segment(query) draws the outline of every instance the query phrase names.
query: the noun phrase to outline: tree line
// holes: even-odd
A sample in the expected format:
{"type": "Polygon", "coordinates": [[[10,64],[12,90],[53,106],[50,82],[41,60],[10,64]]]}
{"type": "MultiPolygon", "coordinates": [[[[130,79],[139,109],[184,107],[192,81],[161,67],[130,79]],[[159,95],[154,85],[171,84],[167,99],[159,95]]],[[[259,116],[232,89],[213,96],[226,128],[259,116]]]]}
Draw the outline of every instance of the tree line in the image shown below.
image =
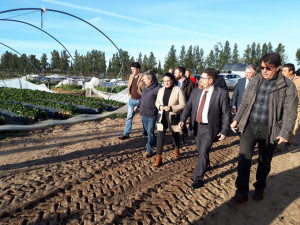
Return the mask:
{"type": "MultiPolygon", "coordinates": [[[[174,45],[172,45],[165,58],[163,67],[161,61],[156,59],[153,52],[148,55],[140,53],[136,59],[128,53],[130,52],[121,50],[122,53],[116,52],[108,61],[108,66],[105,56],[105,52],[96,50],[88,51],[85,55],[81,55],[76,49],[74,57],[70,57],[66,50],[60,51],[52,50],[50,60],[44,52],[39,60],[36,56],[23,54],[20,56],[7,51],[1,55],[0,69],[3,71],[16,71],[20,73],[26,73],[35,71],[34,67],[28,63],[28,60],[43,73],[57,73],[83,75],[98,75],[102,73],[108,75],[115,75],[119,73],[123,63],[122,74],[126,76],[130,73],[130,64],[135,61],[140,62],[142,71],[153,70],[159,74],[165,73],[171,68],[175,68],[178,66],[184,66],[191,69],[196,73],[201,73],[204,68],[211,67],[221,70],[226,63],[237,63],[254,64],[258,69],[260,62],[260,58],[265,54],[269,52],[276,52],[280,54],[282,58],[282,63],[287,63],[287,58],[284,45],[280,43],[274,48],[270,42],[261,44],[254,42],[248,45],[242,54],[239,53],[237,43],[231,48],[228,40],[223,44],[218,42],[210,52],[205,56],[204,50],[197,45],[194,46],[190,45],[187,49],[183,44],[178,55],[174,45]]],[[[296,58],[298,65],[300,64],[300,49],[297,49],[296,58]]]]}

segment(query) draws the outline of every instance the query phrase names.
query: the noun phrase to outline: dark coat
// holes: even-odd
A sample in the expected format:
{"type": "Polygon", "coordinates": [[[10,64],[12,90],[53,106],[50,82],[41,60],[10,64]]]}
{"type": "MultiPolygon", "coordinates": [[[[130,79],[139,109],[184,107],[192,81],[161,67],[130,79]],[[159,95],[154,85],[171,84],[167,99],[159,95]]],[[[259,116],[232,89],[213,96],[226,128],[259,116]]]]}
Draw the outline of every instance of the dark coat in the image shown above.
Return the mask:
{"type": "Polygon", "coordinates": [[[187,102],[189,98],[191,93],[195,86],[195,84],[188,78],[186,78],[183,82],[181,88],[183,92],[186,99],[187,102]]]}
{"type": "MultiPolygon", "coordinates": [[[[227,90],[220,88],[215,86],[211,97],[208,112],[208,126],[210,135],[213,139],[220,133],[227,136],[229,130],[230,120],[230,103],[229,96],[227,90]]],[[[192,92],[189,100],[186,104],[181,116],[180,121],[185,122],[190,115],[195,137],[197,134],[197,125],[196,118],[200,99],[203,89],[195,88],[192,92]]]]}
{"type": "Polygon", "coordinates": [[[227,90],[227,87],[224,77],[218,75],[215,81],[214,82],[214,86],[217,87],[215,86],[220,87],[224,89],[227,90]]]}
{"type": "Polygon", "coordinates": [[[246,78],[241,78],[243,79],[239,79],[238,82],[235,87],[232,98],[232,107],[236,107],[237,110],[242,100],[242,97],[245,90],[246,78]]]}
{"type": "Polygon", "coordinates": [[[145,86],[145,87],[142,92],[141,98],[137,106],[139,109],[139,113],[143,116],[150,118],[156,119],[158,113],[158,109],[157,109],[155,104],[158,92],[161,87],[161,85],[156,82],[158,81],[156,81],[148,87],[145,86]]]}
{"type": "MultiPolygon", "coordinates": [[[[269,95],[269,100],[268,105],[269,109],[268,122],[268,131],[269,142],[273,144],[277,136],[284,137],[287,141],[290,135],[293,130],[297,116],[297,107],[298,99],[297,90],[293,82],[284,76],[279,71],[278,78],[276,84],[271,91],[269,95]]],[[[243,133],[247,124],[253,106],[256,99],[256,95],[259,88],[264,78],[261,73],[252,78],[245,91],[243,95],[242,101],[236,115],[233,120],[237,121],[239,126],[239,131],[243,133]]]]}

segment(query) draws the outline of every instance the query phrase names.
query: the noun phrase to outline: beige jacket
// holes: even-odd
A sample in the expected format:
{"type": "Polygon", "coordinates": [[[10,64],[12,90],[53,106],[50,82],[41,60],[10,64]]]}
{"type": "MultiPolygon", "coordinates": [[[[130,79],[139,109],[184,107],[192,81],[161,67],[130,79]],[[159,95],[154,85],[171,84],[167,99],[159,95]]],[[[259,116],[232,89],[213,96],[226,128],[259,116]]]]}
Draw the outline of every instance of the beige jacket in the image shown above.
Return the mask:
{"type": "MultiPolygon", "coordinates": [[[[169,100],[168,105],[172,107],[172,111],[169,111],[167,119],[168,124],[169,132],[181,132],[181,129],[177,126],[180,121],[180,114],[183,109],[185,105],[185,99],[184,95],[182,91],[178,86],[174,86],[171,93],[169,100]],[[173,121],[173,126],[171,122],[171,121],[173,121]]],[[[157,124],[157,128],[158,132],[163,130],[163,124],[161,123],[163,112],[164,111],[160,110],[160,106],[163,106],[163,99],[165,88],[166,87],[162,87],[159,91],[157,97],[155,105],[159,111],[158,114],[157,124]]]]}
{"type": "MultiPolygon", "coordinates": [[[[142,94],[142,92],[144,87],[144,83],[142,77],[143,79],[143,73],[140,73],[137,81],[138,90],[137,91],[141,96],[142,94]]],[[[134,76],[132,73],[129,78],[128,85],[128,94],[130,97],[131,93],[131,91],[130,93],[132,83],[134,76]]]]}

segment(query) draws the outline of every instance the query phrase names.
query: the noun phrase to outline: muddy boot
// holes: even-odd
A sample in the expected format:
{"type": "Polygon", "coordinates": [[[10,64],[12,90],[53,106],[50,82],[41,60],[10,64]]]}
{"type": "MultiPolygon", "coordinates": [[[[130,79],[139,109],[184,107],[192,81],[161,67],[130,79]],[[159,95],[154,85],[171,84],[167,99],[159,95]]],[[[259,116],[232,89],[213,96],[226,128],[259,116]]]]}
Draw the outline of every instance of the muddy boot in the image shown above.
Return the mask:
{"type": "Polygon", "coordinates": [[[179,157],[180,156],[179,149],[180,148],[175,147],[175,151],[174,155],[175,157],[179,157]]]}
{"type": "Polygon", "coordinates": [[[153,165],[153,167],[158,167],[162,165],[162,159],[161,155],[156,155],[156,161],[153,165]]]}

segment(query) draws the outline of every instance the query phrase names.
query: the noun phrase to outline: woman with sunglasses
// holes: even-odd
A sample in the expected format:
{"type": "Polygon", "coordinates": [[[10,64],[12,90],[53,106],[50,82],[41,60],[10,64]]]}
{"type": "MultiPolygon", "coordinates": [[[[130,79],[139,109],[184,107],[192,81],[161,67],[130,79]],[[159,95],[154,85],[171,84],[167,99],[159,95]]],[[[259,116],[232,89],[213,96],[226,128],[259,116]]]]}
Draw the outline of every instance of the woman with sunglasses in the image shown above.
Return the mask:
{"type": "Polygon", "coordinates": [[[178,126],[180,119],[180,113],[185,105],[185,98],[181,88],[175,85],[175,76],[169,73],[166,73],[163,78],[164,87],[160,88],[157,97],[156,102],[156,106],[159,111],[158,113],[157,126],[158,131],[157,138],[157,154],[156,161],[152,167],[157,167],[162,165],[162,150],[164,142],[165,135],[167,130],[172,133],[173,138],[175,143],[175,151],[174,156],[178,158],[180,154],[179,151],[180,134],[181,130],[178,126]]]}

